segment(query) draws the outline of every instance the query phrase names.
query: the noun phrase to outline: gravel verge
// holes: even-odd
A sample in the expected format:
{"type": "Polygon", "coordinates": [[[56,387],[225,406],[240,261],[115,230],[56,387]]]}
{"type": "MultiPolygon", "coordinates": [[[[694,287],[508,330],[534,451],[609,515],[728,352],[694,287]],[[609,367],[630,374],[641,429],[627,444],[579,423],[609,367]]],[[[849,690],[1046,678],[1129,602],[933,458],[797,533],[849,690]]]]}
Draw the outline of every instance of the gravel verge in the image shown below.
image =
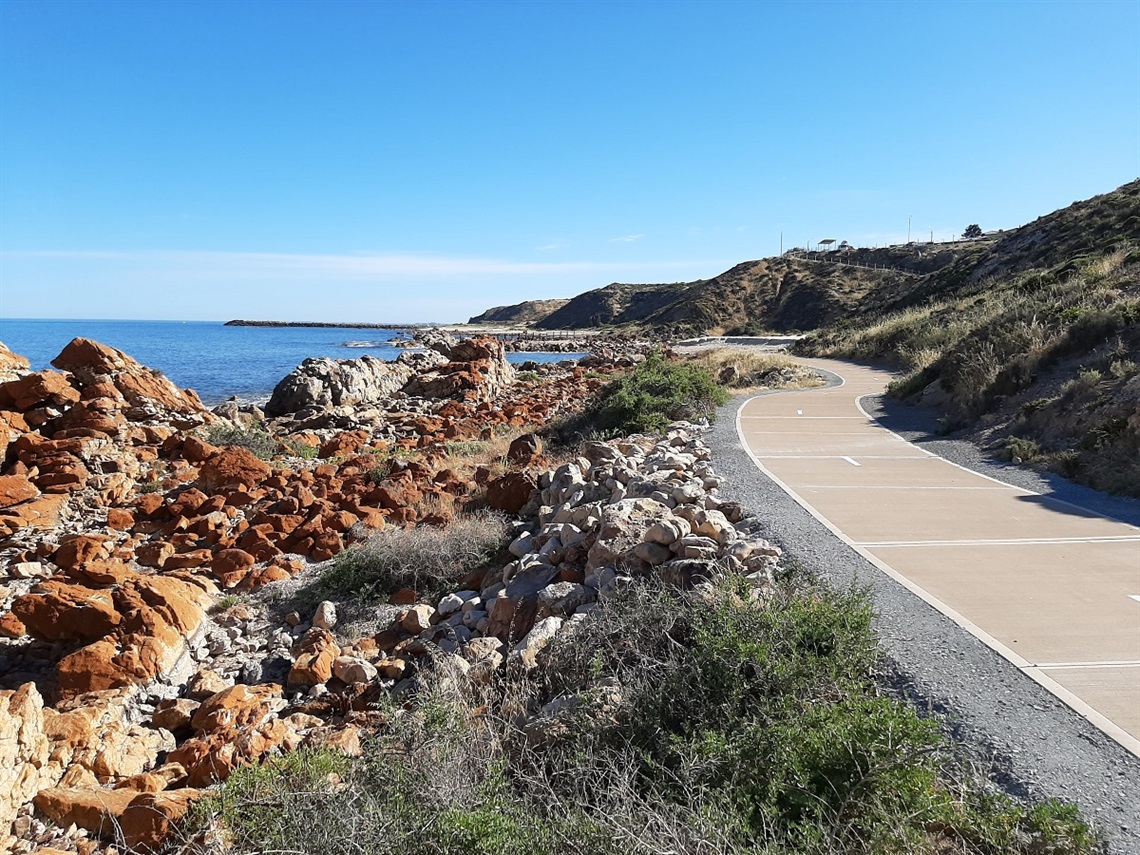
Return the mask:
{"type": "MultiPolygon", "coordinates": [[[[868,590],[877,615],[876,625],[887,659],[886,682],[920,708],[942,715],[946,730],[998,785],[1014,796],[1032,799],[1056,798],[1076,803],[1107,842],[1107,852],[1140,855],[1140,760],[965,630],[885,575],[822,525],[755,466],[738,441],[735,415],[747,398],[739,397],[720,409],[708,438],[725,497],[754,509],[762,524],[764,537],[779,545],[791,561],[839,586],[868,590]]],[[[934,415],[881,398],[864,399],[864,408],[890,429],[951,461],[1015,485],[1059,498],[1131,522],[1140,521],[1140,501],[1110,497],[1082,487],[988,459],[975,445],[932,435],[934,415]]]]}

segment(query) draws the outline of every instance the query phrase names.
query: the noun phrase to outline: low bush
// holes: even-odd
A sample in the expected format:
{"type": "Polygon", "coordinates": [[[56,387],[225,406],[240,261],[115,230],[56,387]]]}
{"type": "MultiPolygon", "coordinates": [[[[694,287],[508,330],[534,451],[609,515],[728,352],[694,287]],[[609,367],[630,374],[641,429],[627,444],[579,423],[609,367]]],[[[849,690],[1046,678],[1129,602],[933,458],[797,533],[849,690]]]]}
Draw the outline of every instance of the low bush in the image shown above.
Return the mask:
{"type": "Polygon", "coordinates": [[[697,365],[670,361],[660,352],[652,352],[632,372],[605,385],[580,413],[561,425],[557,432],[565,438],[590,435],[606,437],[628,434],[661,432],[669,423],[680,420],[714,419],[717,407],[730,399],[728,393],[716,383],[707,370],[697,365]]]}
{"type": "Polygon", "coordinates": [[[445,527],[422,526],[410,529],[389,528],[337,556],[332,565],[308,590],[308,598],[315,599],[350,596],[356,599],[379,600],[402,588],[412,588],[423,598],[437,597],[450,590],[469,573],[489,562],[506,545],[507,529],[505,518],[494,513],[484,512],[457,517],[445,527]]]}
{"type": "Polygon", "coordinates": [[[263,460],[270,460],[281,451],[281,443],[264,428],[254,426],[247,428],[233,425],[213,424],[206,429],[206,441],[213,445],[224,446],[237,446],[247,449],[263,460]]]}

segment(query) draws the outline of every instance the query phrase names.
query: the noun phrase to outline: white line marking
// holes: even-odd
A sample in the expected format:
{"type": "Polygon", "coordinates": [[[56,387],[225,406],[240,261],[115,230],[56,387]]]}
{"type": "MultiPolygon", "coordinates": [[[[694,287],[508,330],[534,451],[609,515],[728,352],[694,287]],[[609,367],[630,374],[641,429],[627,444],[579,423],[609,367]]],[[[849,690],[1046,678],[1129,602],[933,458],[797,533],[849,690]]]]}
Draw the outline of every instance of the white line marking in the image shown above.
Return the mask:
{"type": "Polygon", "coordinates": [[[858,467],[862,465],[850,457],[844,456],[842,459],[850,463],[852,465],[858,467]]]}
{"type": "Polygon", "coordinates": [[[803,415],[803,411],[801,410],[797,410],[797,414],[798,416],[802,416],[803,415]]]}
{"type": "Polygon", "coordinates": [[[994,492],[998,491],[999,487],[986,485],[978,486],[905,486],[894,485],[836,484],[803,484],[800,489],[807,489],[820,490],[824,489],[847,490],[895,490],[902,489],[911,490],[934,491],[940,490],[947,491],[983,491],[994,492]]]}
{"type": "Polygon", "coordinates": [[[1128,597],[1137,601],[1140,602],[1140,595],[1134,594],[1132,595],[1128,595],[1128,597]]]}
{"type": "MultiPolygon", "coordinates": [[[[819,455],[784,453],[765,453],[754,455],[754,459],[761,460],[839,460],[843,459],[843,455],[819,455]]],[[[859,460],[863,461],[872,460],[924,460],[919,456],[896,455],[879,455],[859,453],[859,460]]]]}
{"type": "Polygon", "coordinates": [[[961,546],[1046,545],[1092,543],[1126,543],[1140,541],[1140,536],[1111,536],[1054,538],[967,539],[957,540],[895,541],[881,542],[858,542],[857,545],[867,548],[920,547],[936,546],[941,547],[961,546]]]}
{"type": "Polygon", "coordinates": [[[1092,668],[1106,667],[1117,668],[1140,667],[1140,661],[1095,661],[1091,662],[1059,663],[1045,663],[1034,665],[1028,667],[1043,669],[1069,669],[1092,668]]]}

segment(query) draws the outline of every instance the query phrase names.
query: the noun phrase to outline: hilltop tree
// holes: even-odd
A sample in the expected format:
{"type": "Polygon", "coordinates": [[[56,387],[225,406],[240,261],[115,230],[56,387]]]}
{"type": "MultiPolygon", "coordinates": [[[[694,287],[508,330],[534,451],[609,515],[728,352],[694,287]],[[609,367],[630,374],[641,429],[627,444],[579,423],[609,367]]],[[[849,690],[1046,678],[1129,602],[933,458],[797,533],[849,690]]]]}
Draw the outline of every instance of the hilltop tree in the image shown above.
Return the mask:
{"type": "Polygon", "coordinates": [[[972,224],[967,226],[963,234],[963,237],[969,239],[981,237],[983,233],[981,227],[977,224],[972,224]]]}

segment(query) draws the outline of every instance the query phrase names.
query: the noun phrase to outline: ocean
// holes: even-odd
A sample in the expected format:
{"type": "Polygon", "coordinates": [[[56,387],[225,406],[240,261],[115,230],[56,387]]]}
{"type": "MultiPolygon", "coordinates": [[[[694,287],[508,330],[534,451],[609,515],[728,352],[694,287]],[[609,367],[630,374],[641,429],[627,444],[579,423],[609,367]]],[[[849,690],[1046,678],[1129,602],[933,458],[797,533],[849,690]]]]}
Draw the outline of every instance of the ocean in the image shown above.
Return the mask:
{"type": "MultiPolygon", "coordinates": [[[[28,357],[34,370],[51,368],[50,363],[74,337],[87,337],[123,351],[143,364],[163,372],[178,386],[195,390],[206,404],[213,406],[234,396],[243,401],[266,401],[275,385],[306,358],[323,356],[341,359],[357,358],[366,354],[387,360],[395,360],[402,351],[385,343],[407,330],[285,327],[227,327],[222,322],[171,321],[0,319],[0,338],[13,352],[28,357]]],[[[578,358],[584,354],[508,353],[508,359],[515,364],[527,361],[547,362],[578,358]]]]}

